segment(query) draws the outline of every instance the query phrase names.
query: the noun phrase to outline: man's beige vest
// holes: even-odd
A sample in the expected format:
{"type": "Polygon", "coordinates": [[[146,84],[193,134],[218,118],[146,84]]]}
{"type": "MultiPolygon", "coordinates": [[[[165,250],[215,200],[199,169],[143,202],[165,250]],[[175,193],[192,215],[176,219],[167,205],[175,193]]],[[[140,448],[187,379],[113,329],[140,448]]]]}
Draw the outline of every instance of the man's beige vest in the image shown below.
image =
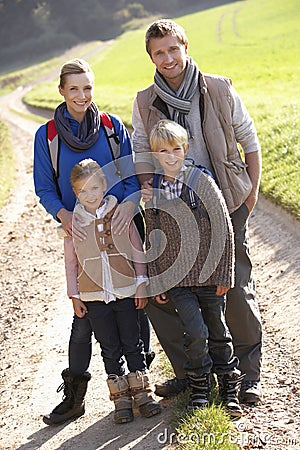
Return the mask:
{"type": "MultiPolygon", "coordinates": [[[[241,157],[234,134],[231,111],[232,103],[232,96],[230,90],[231,80],[223,77],[207,74],[200,74],[199,81],[202,125],[202,130],[204,138],[214,172],[227,204],[230,213],[239,208],[249,195],[252,188],[252,184],[246,169],[247,166],[241,157]]],[[[161,119],[168,118],[168,113],[166,105],[160,101],[154,91],[154,84],[137,93],[137,100],[139,111],[148,137],[153,126],[161,119]],[[159,102],[163,107],[159,107],[159,102]]]]}

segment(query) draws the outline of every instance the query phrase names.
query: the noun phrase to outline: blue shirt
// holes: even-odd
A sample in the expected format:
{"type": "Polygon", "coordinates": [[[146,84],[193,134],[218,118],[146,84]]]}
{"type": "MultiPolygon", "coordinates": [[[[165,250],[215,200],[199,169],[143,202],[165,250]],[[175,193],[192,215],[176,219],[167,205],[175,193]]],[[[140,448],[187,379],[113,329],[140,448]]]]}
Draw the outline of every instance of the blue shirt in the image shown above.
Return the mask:
{"type": "MultiPolygon", "coordinates": [[[[132,150],[129,136],[125,127],[119,118],[115,115],[111,115],[116,132],[120,140],[120,156],[117,167],[113,158],[103,127],[100,127],[98,140],[93,146],[86,150],[81,152],[77,152],[71,149],[61,140],[58,164],[58,174],[57,183],[54,175],[47,142],[46,129],[46,124],[42,125],[36,132],[34,143],[34,166],[33,170],[35,190],[36,194],[40,199],[40,202],[49,214],[50,214],[57,220],[57,212],[62,208],[72,211],[75,205],[76,199],[70,183],[70,173],[75,164],[86,158],[91,158],[99,163],[106,176],[107,186],[107,193],[116,196],[119,203],[125,200],[131,200],[138,204],[140,197],[140,186],[135,173],[132,155],[132,150]],[[59,192],[57,188],[58,183],[59,192]]],[[[73,134],[77,135],[79,123],[75,120],[66,112],[65,114],[69,121],[73,134]]]]}

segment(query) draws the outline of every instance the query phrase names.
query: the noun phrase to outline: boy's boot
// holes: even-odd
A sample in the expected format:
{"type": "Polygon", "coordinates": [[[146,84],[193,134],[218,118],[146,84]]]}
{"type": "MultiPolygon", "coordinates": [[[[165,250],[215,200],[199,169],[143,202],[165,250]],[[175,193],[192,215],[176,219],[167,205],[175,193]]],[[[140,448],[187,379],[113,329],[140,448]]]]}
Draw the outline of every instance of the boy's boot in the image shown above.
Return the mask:
{"type": "Polygon", "coordinates": [[[225,407],[230,415],[234,417],[242,417],[243,411],[240,405],[238,396],[242,381],[245,375],[241,375],[240,373],[234,372],[227,374],[217,376],[218,380],[219,388],[219,394],[222,402],[225,407]]]}
{"type": "Polygon", "coordinates": [[[109,388],[110,394],[110,399],[114,402],[115,406],[114,421],[117,424],[127,423],[133,421],[132,402],[132,398],[130,393],[128,380],[126,375],[120,376],[114,374],[110,374],[107,380],[107,384],[109,388]]]}
{"type": "Polygon", "coordinates": [[[190,396],[189,400],[188,409],[193,410],[198,408],[202,408],[207,407],[209,403],[211,390],[210,375],[209,373],[205,373],[198,375],[188,375],[188,379],[190,390],[190,396]]]}
{"type": "Polygon", "coordinates": [[[149,377],[146,372],[137,371],[135,372],[129,372],[128,377],[131,395],[133,396],[135,403],[139,409],[141,415],[148,418],[160,413],[161,412],[161,408],[158,402],[153,399],[150,394],[151,390],[149,377]]]}
{"type": "Polygon", "coordinates": [[[48,425],[58,425],[70,419],[74,419],[79,417],[85,413],[85,404],[84,399],[87,389],[87,385],[91,377],[90,372],[85,372],[84,374],[75,376],[70,375],[69,368],[62,371],[62,377],[64,381],[57,390],[58,393],[64,388],[64,394],[63,401],[57,406],[53,410],[50,414],[43,416],[43,421],[48,425]]]}

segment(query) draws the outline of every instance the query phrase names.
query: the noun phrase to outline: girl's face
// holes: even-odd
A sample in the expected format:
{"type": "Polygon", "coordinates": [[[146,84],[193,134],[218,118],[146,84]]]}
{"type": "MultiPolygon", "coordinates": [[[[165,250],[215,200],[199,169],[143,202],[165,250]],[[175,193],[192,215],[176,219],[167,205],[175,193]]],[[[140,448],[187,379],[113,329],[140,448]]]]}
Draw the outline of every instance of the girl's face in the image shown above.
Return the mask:
{"type": "Polygon", "coordinates": [[[73,118],[79,122],[82,121],[88,108],[93,100],[94,77],[92,73],[86,72],[88,73],[72,74],[66,76],[66,80],[64,86],[59,86],[59,90],[60,94],[64,97],[67,107],[68,112],[73,118]]]}
{"type": "Polygon", "coordinates": [[[96,214],[96,210],[103,204],[103,197],[106,190],[106,183],[104,179],[100,177],[96,174],[91,176],[86,176],[85,178],[78,180],[74,183],[73,189],[76,196],[82,205],[84,206],[86,210],[94,215],[96,214]]]}

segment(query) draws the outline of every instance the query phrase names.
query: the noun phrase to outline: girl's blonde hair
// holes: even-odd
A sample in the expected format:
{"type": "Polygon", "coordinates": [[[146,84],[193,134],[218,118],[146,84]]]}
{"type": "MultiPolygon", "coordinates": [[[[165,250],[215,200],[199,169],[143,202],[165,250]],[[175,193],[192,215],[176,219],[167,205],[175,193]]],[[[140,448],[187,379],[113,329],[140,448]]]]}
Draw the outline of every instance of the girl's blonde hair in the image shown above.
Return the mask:
{"type": "Polygon", "coordinates": [[[99,164],[95,161],[89,158],[81,161],[75,165],[72,169],[70,177],[71,184],[73,188],[77,181],[93,176],[97,176],[100,181],[105,181],[106,179],[104,173],[99,164]]]}
{"type": "Polygon", "coordinates": [[[151,150],[155,152],[160,146],[167,142],[171,145],[181,145],[186,150],[188,146],[188,136],[186,130],[182,126],[175,122],[167,119],[163,119],[156,123],[152,129],[149,138],[151,150]]]}
{"type": "Polygon", "coordinates": [[[63,88],[66,81],[67,76],[69,75],[85,73],[90,73],[94,80],[94,74],[90,66],[85,60],[77,58],[74,59],[67,62],[61,67],[60,74],[60,81],[59,85],[62,89],[63,88]]]}

